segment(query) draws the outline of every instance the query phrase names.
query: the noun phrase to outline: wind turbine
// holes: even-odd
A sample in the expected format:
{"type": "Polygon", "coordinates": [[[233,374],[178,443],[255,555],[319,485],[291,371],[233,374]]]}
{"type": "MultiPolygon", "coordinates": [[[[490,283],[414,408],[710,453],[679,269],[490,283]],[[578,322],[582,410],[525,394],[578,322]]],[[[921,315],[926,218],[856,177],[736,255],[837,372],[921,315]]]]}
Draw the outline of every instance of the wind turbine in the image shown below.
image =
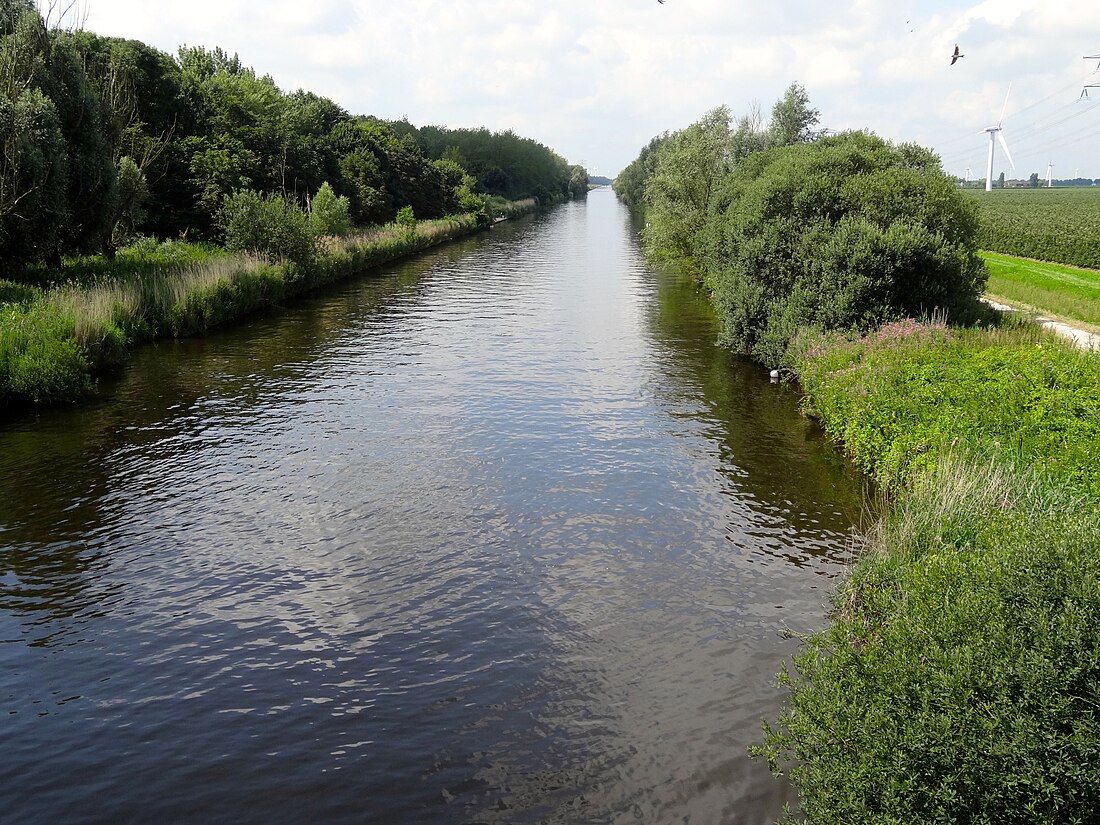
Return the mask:
{"type": "Polygon", "coordinates": [[[1052,174],[1053,166],[1052,162],[1048,162],[1046,178],[1048,188],[1052,188],[1052,174]]]}
{"type": "Polygon", "coordinates": [[[965,173],[965,181],[970,182],[972,175],[972,169],[968,166],[965,173]]]}
{"type": "Polygon", "coordinates": [[[994,138],[1000,143],[1013,171],[1015,168],[1006,142],[1003,136],[1001,124],[1006,110],[1011,88],[1010,83],[997,125],[983,130],[989,134],[990,139],[987,164],[987,173],[985,187],[985,191],[992,191],[992,185],[994,146],[994,138]]]}

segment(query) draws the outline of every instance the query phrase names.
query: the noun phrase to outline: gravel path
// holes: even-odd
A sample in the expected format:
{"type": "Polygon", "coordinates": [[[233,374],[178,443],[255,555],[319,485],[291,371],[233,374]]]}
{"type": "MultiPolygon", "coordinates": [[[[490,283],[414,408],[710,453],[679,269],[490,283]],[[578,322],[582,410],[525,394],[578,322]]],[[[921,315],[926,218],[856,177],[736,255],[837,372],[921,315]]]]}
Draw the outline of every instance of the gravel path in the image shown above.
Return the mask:
{"type": "MultiPolygon", "coordinates": [[[[1073,341],[1076,345],[1082,349],[1093,351],[1100,351],[1100,335],[1074,327],[1064,322],[1051,319],[1036,314],[1032,319],[1042,326],[1052,330],[1058,334],[1073,341]]],[[[983,301],[993,308],[1003,312],[1022,312],[1018,308],[1003,304],[987,298],[983,301]]]]}

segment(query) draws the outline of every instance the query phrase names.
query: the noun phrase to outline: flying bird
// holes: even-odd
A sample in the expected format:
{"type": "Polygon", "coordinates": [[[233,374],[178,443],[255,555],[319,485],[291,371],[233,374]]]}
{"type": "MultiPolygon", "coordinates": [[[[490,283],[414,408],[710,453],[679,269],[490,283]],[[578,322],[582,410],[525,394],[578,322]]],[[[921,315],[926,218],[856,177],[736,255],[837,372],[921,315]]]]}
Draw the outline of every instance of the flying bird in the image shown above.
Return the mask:
{"type": "Polygon", "coordinates": [[[951,60],[951,65],[955,64],[957,60],[965,56],[966,55],[960,54],[958,43],[956,44],[954,50],[951,60]]]}

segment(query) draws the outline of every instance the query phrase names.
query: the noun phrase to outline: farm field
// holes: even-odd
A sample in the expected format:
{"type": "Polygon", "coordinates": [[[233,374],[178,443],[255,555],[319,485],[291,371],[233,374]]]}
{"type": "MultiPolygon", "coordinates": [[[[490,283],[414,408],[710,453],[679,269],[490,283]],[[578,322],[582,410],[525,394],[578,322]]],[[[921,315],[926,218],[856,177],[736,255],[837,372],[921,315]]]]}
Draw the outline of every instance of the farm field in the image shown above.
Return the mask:
{"type": "Polygon", "coordinates": [[[979,248],[999,253],[1093,269],[1100,269],[1100,187],[1070,188],[1007,189],[988,192],[977,190],[963,190],[977,204],[980,221],[978,240],[979,248]]]}
{"type": "Polygon", "coordinates": [[[990,273],[987,291],[989,296],[1007,303],[1038,311],[1095,331],[1100,330],[1100,271],[1096,271],[990,252],[982,252],[990,273]]]}

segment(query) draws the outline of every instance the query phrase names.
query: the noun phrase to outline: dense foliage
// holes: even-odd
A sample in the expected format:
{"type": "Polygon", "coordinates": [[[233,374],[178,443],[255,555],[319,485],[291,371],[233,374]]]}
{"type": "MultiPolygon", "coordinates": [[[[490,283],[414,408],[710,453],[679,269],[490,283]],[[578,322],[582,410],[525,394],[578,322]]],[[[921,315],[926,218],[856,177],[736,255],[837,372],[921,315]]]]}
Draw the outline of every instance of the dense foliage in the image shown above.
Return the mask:
{"type": "Polygon", "coordinates": [[[1057,823],[1092,822],[1100,805],[1100,718],[1100,510],[1100,476],[1092,465],[1100,442],[1100,361],[1025,326],[992,331],[954,331],[905,321],[853,342],[823,335],[802,340],[798,366],[813,409],[860,463],[895,491],[895,507],[868,537],[868,546],[835,598],[832,622],[825,631],[808,636],[784,681],[791,689],[789,708],[766,731],[760,753],[778,770],[789,770],[801,794],[801,814],[814,825],[889,822],[1057,823]]]}
{"type": "Polygon", "coordinates": [[[719,107],[686,129],[654,139],[616,181],[616,190],[627,205],[645,207],[645,241],[650,255],[687,266],[706,281],[723,318],[725,343],[772,366],[781,365],[790,338],[802,327],[864,331],[897,317],[941,311],[958,320],[972,316],[986,279],[985,267],[975,253],[976,221],[972,205],[960,196],[932,153],[912,145],[894,146],[870,134],[855,132],[825,137],[816,128],[819,115],[797,83],[775,105],[767,128],[757,112],[732,123],[728,110],[719,107]]]}
{"type": "Polygon", "coordinates": [[[967,191],[977,206],[980,222],[978,242],[981,249],[1100,270],[1100,187],[1024,189],[998,191],[993,193],[967,191]]]}
{"type": "Polygon", "coordinates": [[[802,327],[869,330],[891,319],[940,311],[959,321],[973,317],[988,273],[975,251],[973,210],[941,172],[935,156],[912,145],[893,146],[866,133],[853,132],[753,154],[735,167],[712,198],[704,264],[725,322],[724,336],[732,347],[778,366],[792,336],[802,327]]]}
{"type": "Polygon", "coordinates": [[[583,197],[587,194],[588,176],[584,167],[570,164],[551,150],[531,139],[520,137],[510,130],[495,132],[485,129],[450,129],[438,126],[416,127],[403,120],[389,123],[395,133],[412,137],[425,156],[438,162],[451,163],[468,172],[478,183],[482,191],[511,200],[534,197],[544,202],[583,197]]]}
{"type": "Polygon", "coordinates": [[[222,240],[221,209],[234,193],[247,190],[306,206],[327,181],[334,196],[346,199],[349,221],[358,226],[387,223],[405,206],[421,219],[485,211],[484,193],[513,199],[535,197],[546,203],[587,193],[587,174],[542,145],[508,131],[425,129],[349,114],[333,101],[305,91],[285,92],[223,50],[184,45],[174,57],[136,41],[48,28],[32,0],[0,0],[0,222],[0,259],[8,266],[5,277],[22,277],[21,265],[60,264],[61,256],[100,251],[109,255],[137,234],[222,240]]]}
{"type": "Polygon", "coordinates": [[[733,125],[726,109],[716,109],[693,126],[655,139],[615,183],[623,202],[645,209],[647,251],[699,276],[715,296],[729,346],[775,365],[785,361],[799,375],[814,414],[891,496],[893,507],[869,535],[866,550],[838,592],[829,628],[808,636],[783,681],[790,689],[790,703],[755,751],[794,779],[806,823],[823,824],[932,822],[1051,823],[1092,821],[1100,807],[1100,720],[1100,471],[1100,360],[1054,341],[1027,325],[959,330],[942,321],[993,320],[977,301],[988,274],[977,253],[978,209],[943,173],[931,152],[857,132],[825,137],[815,131],[817,114],[794,86],[762,129],[758,115],[733,125]],[[906,316],[938,316],[937,323],[917,323],[906,316]]]}

